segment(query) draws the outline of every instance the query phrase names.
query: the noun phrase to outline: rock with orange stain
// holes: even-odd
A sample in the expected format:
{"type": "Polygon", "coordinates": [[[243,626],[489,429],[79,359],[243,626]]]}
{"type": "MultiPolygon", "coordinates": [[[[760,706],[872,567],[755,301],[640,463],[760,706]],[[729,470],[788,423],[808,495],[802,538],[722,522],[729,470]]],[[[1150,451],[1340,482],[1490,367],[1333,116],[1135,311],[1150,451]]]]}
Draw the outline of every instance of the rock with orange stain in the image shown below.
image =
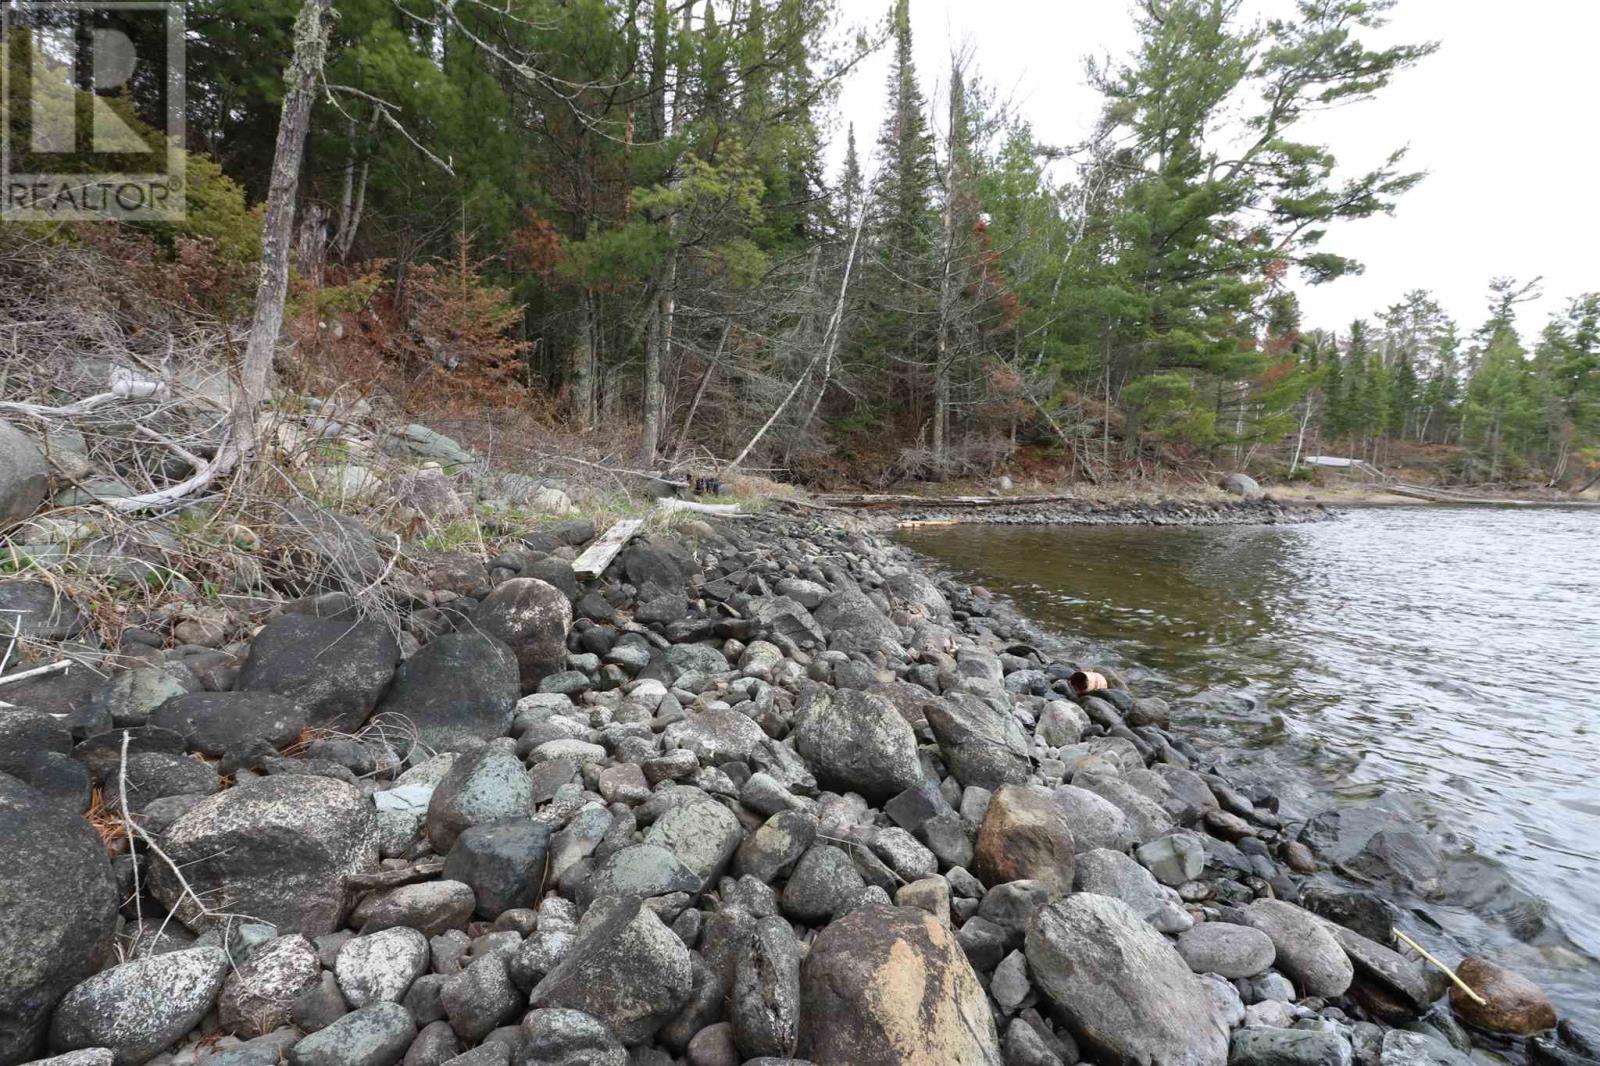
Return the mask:
{"type": "Polygon", "coordinates": [[[1465,958],[1457,969],[1457,975],[1486,1002],[1480,1004],[1453,985],[1450,992],[1450,1003],[1457,1017],[1468,1024],[1488,1031],[1519,1035],[1526,1035],[1554,1028],[1557,1022],[1556,1011],[1547,996],[1533,983],[1518,973],[1498,966],[1479,956],[1465,958]]]}
{"type": "Polygon", "coordinates": [[[874,906],[854,911],[830,924],[818,935],[802,967],[802,1025],[799,1055],[821,1066],[1000,1066],[1002,1059],[998,1037],[982,985],[952,932],[923,910],[874,906]]]}

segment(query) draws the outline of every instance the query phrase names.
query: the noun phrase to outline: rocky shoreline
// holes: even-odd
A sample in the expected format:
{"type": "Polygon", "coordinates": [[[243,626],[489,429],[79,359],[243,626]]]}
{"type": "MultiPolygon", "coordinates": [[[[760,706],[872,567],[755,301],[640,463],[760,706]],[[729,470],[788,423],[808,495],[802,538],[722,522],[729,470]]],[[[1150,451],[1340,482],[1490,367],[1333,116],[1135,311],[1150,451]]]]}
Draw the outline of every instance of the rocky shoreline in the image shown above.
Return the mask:
{"type": "MultiPolygon", "coordinates": [[[[1482,959],[1461,965],[1483,1005],[1394,944],[1394,909],[1379,896],[1318,879],[1319,858],[1278,815],[1275,796],[1221,778],[1171,725],[1166,704],[1119,686],[1084,692],[1079,663],[983,591],[931,576],[916,557],[867,528],[772,514],[636,538],[597,581],[576,581],[569,563],[597,531],[584,520],[556,524],[490,561],[436,552],[411,576],[399,621],[362,619],[341,590],[309,595],[276,611],[248,643],[211,648],[155,639],[129,669],[91,687],[54,675],[0,688],[0,831],[0,1063],[354,1066],[799,1066],[1072,1066],[1465,1066],[1473,1027],[1550,1066],[1600,1062],[1600,1035],[1558,1018],[1538,988],[1482,959]]],[[[61,641],[83,627],[82,609],[40,586],[35,620],[61,641]]],[[[1213,507],[1215,520],[1298,520],[1258,502],[1213,507]]]]}
{"type": "Polygon", "coordinates": [[[1291,524],[1328,520],[1335,514],[1321,503],[1285,502],[1266,496],[1230,500],[1158,499],[1131,501],[1084,501],[1015,504],[980,508],[938,507],[914,507],[893,511],[856,511],[857,516],[874,528],[889,528],[901,523],[929,524],[1069,525],[1082,526],[1197,526],[1291,524]]]}

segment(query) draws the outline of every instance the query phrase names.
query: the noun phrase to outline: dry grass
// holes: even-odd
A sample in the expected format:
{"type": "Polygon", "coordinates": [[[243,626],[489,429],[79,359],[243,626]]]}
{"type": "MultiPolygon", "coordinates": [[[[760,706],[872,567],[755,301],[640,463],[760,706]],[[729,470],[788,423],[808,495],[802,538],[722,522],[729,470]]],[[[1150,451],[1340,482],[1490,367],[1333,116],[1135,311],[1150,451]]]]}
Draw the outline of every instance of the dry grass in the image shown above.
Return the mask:
{"type": "Polygon", "coordinates": [[[90,805],[83,815],[97,834],[108,852],[114,854],[120,853],[127,841],[128,829],[124,815],[113,807],[108,806],[107,798],[101,786],[96,785],[91,788],[90,805]]]}

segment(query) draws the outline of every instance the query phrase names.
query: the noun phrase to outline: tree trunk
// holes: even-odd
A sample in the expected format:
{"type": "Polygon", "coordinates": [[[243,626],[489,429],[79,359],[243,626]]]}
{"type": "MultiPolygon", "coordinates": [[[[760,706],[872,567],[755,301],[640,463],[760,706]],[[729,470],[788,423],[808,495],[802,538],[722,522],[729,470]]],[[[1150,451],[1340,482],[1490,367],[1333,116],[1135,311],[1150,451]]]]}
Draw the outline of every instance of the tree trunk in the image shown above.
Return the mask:
{"type": "Polygon", "coordinates": [[[327,248],[327,210],[322,204],[309,204],[300,225],[295,258],[295,269],[298,274],[315,288],[321,288],[327,248]]]}
{"type": "Polygon", "coordinates": [[[331,0],[305,0],[295,23],[293,52],[285,78],[286,87],[269,186],[262,237],[262,254],[255,307],[242,368],[242,393],[234,417],[237,447],[247,454],[255,445],[255,422],[259,406],[267,399],[269,373],[281,329],[288,287],[288,258],[292,237],[296,195],[316,86],[325,58],[331,0]]]}
{"type": "Polygon", "coordinates": [[[571,399],[572,408],[581,428],[587,431],[595,427],[597,416],[597,390],[596,357],[593,326],[593,297],[586,289],[580,296],[581,312],[572,357],[571,373],[573,384],[571,399]]]}

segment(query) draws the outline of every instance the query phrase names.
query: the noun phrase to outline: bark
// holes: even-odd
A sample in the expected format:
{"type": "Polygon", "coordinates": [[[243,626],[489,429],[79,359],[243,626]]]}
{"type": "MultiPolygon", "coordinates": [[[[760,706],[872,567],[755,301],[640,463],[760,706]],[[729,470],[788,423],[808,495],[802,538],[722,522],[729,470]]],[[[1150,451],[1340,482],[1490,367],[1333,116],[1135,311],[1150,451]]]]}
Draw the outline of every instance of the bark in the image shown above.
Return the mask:
{"type": "Polygon", "coordinates": [[[295,268],[297,273],[316,288],[321,288],[327,248],[327,211],[321,204],[309,204],[300,225],[295,258],[295,268]]]}
{"type": "Polygon", "coordinates": [[[293,53],[285,76],[286,88],[269,186],[262,238],[262,255],[255,307],[242,368],[242,393],[234,417],[236,446],[247,454],[254,447],[256,414],[267,397],[270,369],[281,329],[288,284],[288,257],[292,237],[296,195],[316,85],[325,57],[331,0],[305,0],[295,23],[293,53]]]}

